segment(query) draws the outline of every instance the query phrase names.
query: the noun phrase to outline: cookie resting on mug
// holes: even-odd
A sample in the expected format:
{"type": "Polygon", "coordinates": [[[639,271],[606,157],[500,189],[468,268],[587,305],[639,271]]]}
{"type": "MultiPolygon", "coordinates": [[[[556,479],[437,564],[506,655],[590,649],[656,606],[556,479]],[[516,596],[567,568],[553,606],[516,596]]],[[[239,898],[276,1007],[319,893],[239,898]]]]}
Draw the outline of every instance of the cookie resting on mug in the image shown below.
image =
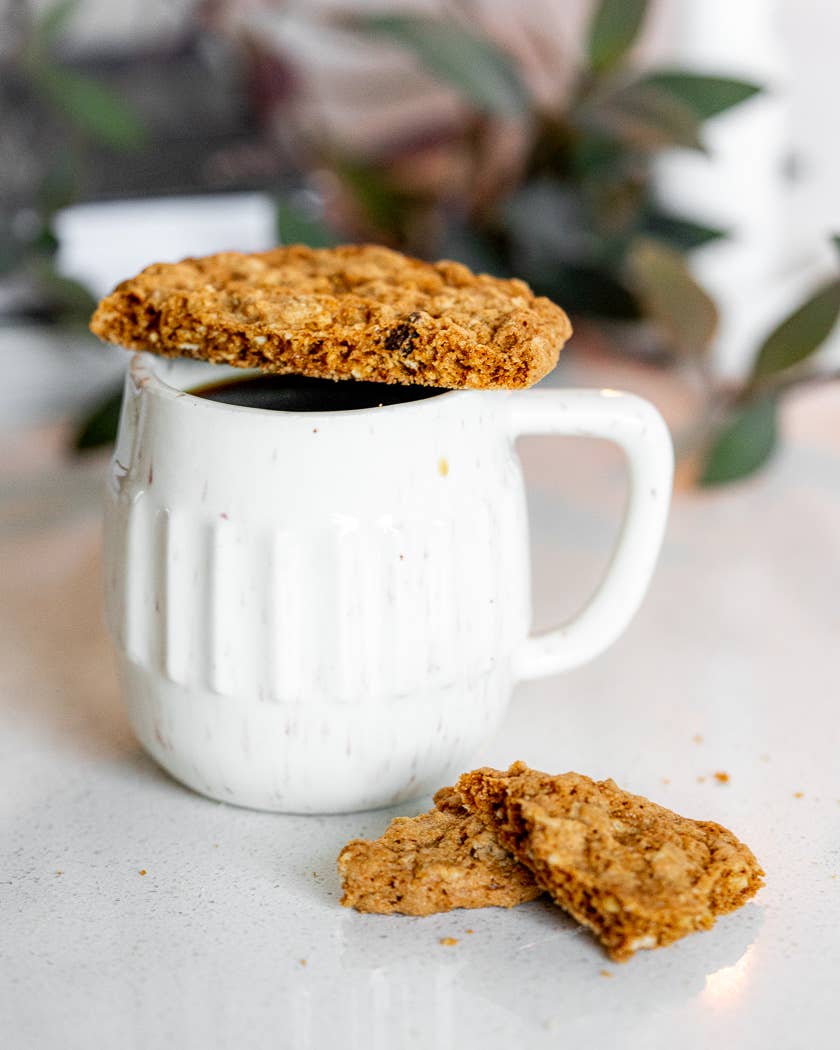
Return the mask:
{"type": "Polygon", "coordinates": [[[125,281],[99,304],[90,329],[105,342],[173,357],[187,356],[233,366],[331,379],[351,379],[452,388],[520,388],[532,386],[552,370],[572,329],[566,314],[547,298],[536,296],[523,281],[473,274],[467,267],[452,261],[426,263],[374,244],[320,249],[294,245],[256,254],[225,253],[153,265],[125,281]]]}

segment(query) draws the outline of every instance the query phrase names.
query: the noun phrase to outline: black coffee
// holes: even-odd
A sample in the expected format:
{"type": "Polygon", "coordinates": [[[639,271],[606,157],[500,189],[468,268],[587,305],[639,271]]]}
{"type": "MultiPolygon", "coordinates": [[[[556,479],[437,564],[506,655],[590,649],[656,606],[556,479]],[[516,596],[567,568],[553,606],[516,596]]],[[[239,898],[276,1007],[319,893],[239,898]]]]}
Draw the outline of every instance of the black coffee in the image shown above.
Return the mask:
{"type": "Polygon", "coordinates": [[[291,412],[322,412],[356,410],[412,402],[432,397],[445,392],[439,388],[378,383],[352,380],[335,381],[294,375],[262,375],[227,380],[191,389],[189,393],[209,400],[231,405],[291,412]]]}

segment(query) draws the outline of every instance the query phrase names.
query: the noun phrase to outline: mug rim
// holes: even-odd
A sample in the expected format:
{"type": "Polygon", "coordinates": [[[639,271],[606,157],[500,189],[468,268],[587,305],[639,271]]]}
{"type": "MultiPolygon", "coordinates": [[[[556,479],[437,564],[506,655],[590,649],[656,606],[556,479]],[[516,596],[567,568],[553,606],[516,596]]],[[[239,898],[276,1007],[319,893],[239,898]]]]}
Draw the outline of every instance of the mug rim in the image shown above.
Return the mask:
{"type": "MultiPolygon", "coordinates": [[[[232,404],[200,397],[167,382],[159,373],[155,366],[163,362],[172,362],[179,359],[166,358],[148,351],[134,351],[129,366],[129,373],[135,383],[142,387],[151,387],[157,395],[169,400],[183,400],[206,409],[211,406],[213,410],[229,410],[234,412],[273,417],[298,417],[309,418],[317,416],[361,416],[410,410],[422,410],[425,405],[438,404],[444,400],[451,401],[461,399],[466,395],[487,392],[482,390],[451,389],[416,400],[363,408],[324,410],[294,410],[265,408],[232,404]]],[[[244,376],[253,371],[256,376],[262,374],[258,370],[238,369],[244,376]]]]}

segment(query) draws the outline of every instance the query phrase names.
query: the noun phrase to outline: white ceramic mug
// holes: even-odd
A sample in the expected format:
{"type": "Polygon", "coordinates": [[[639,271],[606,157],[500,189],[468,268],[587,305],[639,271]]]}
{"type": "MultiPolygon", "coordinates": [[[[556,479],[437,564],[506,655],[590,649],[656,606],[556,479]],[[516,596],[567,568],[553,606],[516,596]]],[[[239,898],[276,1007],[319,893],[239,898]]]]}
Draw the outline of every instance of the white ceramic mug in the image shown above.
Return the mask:
{"type": "Polygon", "coordinates": [[[668,431],[654,407],[635,396],[605,390],[451,391],[408,403],[352,411],[288,412],[233,406],[190,395],[172,383],[172,363],[140,353],[132,358],[107,496],[105,556],[108,624],[118,651],[122,684],[134,730],[145,749],[179,781],[213,798],[263,810],[330,813],[385,806],[432,791],[468,767],[501,720],[516,681],[559,672],[590,659],[614,640],[632,618],[647,588],[663,535],[672,483],[672,451],[668,431]],[[630,492],[623,529],[605,580],[576,619],[542,636],[530,637],[530,576],[525,491],[513,441],[525,433],[596,436],[618,443],[628,456],[630,492]]]}

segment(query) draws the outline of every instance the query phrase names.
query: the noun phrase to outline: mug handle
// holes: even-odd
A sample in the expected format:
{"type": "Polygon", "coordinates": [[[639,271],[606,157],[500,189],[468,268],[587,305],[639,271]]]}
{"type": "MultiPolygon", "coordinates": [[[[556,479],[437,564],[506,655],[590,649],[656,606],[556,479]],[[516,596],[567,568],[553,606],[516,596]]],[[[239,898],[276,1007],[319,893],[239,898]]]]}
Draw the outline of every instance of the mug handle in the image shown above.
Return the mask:
{"type": "Polygon", "coordinates": [[[527,680],[550,675],[584,663],[608,647],[624,631],[641,603],[653,572],[666,525],[673,477],[673,450],[669,431],[658,411],[646,400],[631,394],[609,390],[572,389],[568,390],[516,392],[509,399],[509,431],[512,439],[527,434],[579,436],[603,438],[618,444],[626,454],[630,487],[621,532],[603,580],[581,611],[572,619],[556,629],[527,638],[514,656],[513,671],[516,680],[527,680]]]}

